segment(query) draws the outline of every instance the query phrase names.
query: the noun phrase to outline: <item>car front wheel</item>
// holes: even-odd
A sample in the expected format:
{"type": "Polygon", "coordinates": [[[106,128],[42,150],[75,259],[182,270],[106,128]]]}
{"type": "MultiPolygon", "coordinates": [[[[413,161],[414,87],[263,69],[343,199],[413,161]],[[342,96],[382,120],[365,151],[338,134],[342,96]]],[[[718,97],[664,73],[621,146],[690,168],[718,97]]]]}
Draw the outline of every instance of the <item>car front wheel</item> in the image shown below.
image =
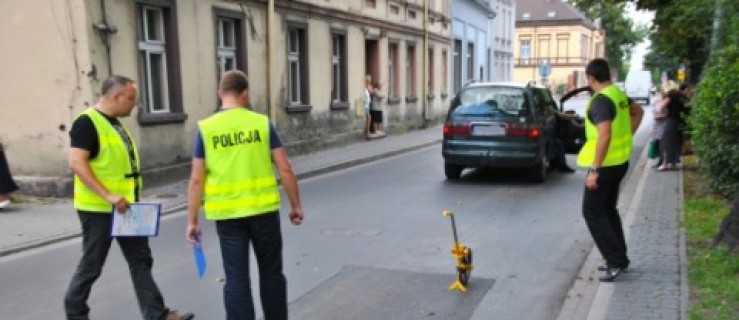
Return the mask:
{"type": "Polygon", "coordinates": [[[446,178],[450,180],[457,180],[460,178],[463,168],[462,166],[446,163],[445,163],[444,167],[446,178]]]}

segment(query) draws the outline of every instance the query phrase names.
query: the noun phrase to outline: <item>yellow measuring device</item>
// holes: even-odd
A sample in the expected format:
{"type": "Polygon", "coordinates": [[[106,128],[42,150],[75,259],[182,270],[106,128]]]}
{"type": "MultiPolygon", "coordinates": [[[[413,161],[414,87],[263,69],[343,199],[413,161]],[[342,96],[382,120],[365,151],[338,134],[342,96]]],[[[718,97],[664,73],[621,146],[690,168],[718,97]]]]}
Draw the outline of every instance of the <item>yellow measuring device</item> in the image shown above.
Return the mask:
{"type": "Polygon", "coordinates": [[[451,218],[452,229],[454,238],[454,243],[451,252],[456,259],[457,279],[447,288],[451,290],[457,289],[462,292],[466,292],[471,273],[473,266],[472,249],[465,246],[459,241],[456,228],[454,213],[448,210],[443,211],[443,216],[451,218]]]}

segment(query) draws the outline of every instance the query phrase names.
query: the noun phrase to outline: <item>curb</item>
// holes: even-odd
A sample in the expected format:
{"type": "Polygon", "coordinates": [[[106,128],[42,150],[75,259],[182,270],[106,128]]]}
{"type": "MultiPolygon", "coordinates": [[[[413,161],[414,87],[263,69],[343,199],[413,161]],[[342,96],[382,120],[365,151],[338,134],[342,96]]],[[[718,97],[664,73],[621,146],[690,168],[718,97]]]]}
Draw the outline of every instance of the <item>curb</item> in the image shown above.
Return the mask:
{"type": "MultiPolygon", "coordinates": [[[[608,288],[602,289],[596,275],[596,269],[601,259],[599,252],[593,241],[592,248],[585,257],[581,267],[574,279],[573,283],[568,292],[556,319],[564,320],[604,319],[611,292],[608,288]]],[[[633,208],[641,199],[641,195],[637,193],[650,172],[642,169],[648,162],[646,155],[646,148],[644,148],[634,166],[629,169],[629,173],[622,185],[621,189],[625,191],[625,185],[633,185],[633,192],[628,200],[619,199],[619,206],[626,209],[620,210],[625,234],[628,236],[630,223],[633,223],[633,208]],[[639,176],[635,176],[637,170],[643,170],[639,176]]]]}
{"type": "MultiPolygon", "coordinates": [[[[372,162],[386,158],[407,153],[429,147],[441,143],[441,138],[436,140],[388,151],[365,157],[328,165],[300,173],[296,173],[296,179],[302,180],[322,175],[328,173],[372,162]]],[[[66,232],[46,238],[38,240],[34,240],[24,244],[0,251],[0,258],[8,256],[28,250],[39,248],[52,244],[77,238],[81,236],[81,231],[75,231],[73,232],[66,232]]],[[[162,217],[179,211],[187,208],[187,202],[182,203],[176,203],[162,208],[162,217]]]]}
{"type": "MultiPolygon", "coordinates": [[[[557,320],[598,320],[608,318],[607,312],[611,302],[612,286],[602,286],[597,280],[587,281],[588,278],[595,274],[595,267],[601,258],[595,245],[588,254],[572,286],[568,291],[567,296],[577,296],[577,299],[566,299],[563,303],[557,320]]],[[[679,287],[680,293],[679,319],[688,319],[687,310],[689,303],[689,291],[685,226],[678,226],[679,232],[678,249],[679,253],[680,283],[679,287]]],[[[635,219],[636,210],[634,206],[639,204],[641,197],[640,192],[648,176],[652,171],[645,170],[636,182],[634,194],[628,203],[626,215],[622,215],[624,230],[628,239],[630,227],[635,219]]],[[[679,199],[678,208],[680,221],[684,221],[684,206],[683,171],[679,170],[678,187],[679,199]]],[[[645,149],[637,163],[637,167],[645,166],[648,162],[645,149]]]]}

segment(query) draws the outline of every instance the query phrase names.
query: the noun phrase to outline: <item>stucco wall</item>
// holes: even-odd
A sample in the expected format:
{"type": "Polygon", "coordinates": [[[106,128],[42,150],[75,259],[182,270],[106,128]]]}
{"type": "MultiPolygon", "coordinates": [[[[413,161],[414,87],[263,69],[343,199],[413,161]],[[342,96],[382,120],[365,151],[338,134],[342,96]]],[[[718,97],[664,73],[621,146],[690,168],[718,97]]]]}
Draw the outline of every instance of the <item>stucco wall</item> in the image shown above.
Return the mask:
{"type": "Polygon", "coordinates": [[[82,1],[0,0],[1,23],[0,34],[3,44],[0,50],[0,82],[2,86],[0,97],[0,140],[4,144],[11,169],[17,179],[50,176],[64,176],[68,174],[67,163],[68,129],[77,112],[94,101],[92,97],[92,84],[87,74],[94,75],[89,54],[89,44],[86,29],[90,23],[82,1]]]}
{"type": "MultiPolygon", "coordinates": [[[[272,105],[268,107],[266,7],[262,3],[237,4],[215,0],[175,1],[176,28],[183,112],[188,118],[180,123],[142,125],[136,117],[138,110],[123,122],[138,143],[144,172],[154,172],[164,168],[186,168],[191,155],[192,140],[199,120],[211,115],[217,104],[216,83],[214,7],[242,14],[245,24],[246,68],[250,78],[250,101],[256,111],[267,113],[272,108],[276,124],[291,155],[304,153],[362,139],[364,116],[356,111],[363,98],[365,66],[365,38],[374,36],[379,40],[381,81],[387,85],[387,40],[392,37],[417,43],[416,71],[418,102],[387,106],[390,129],[405,130],[423,125],[421,95],[423,64],[422,11],[415,21],[405,21],[399,17],[389,18],[385,1],[378,1],[378,9],[366,13],[360,0],[325,3],[321,1],[278,2],[275,21],[272,90],[272,105]],[[308,31],[310,112],[287,114],[285,106],[287,90],[286,21],[303,21],[308,31]],[[345,110],[331,110],[331,29],[345,30],[347,42],[348,96],[351,106],[345,110]],[[305,7],[306,2],[323,6],[322,15],[309,11],[292,10],[295,5],[305,7]],[[396,20],[386,29],[391,18],[396,20]]],[[[112,72],[133,78],[140,84],[136,8],[134,0],[105,0],[107,22],[117,29],[110,37],[110,57],[93,24],[102,22],[103,16],[99,1],[89,0],[66,1],[6,0],[0,3],[3,20],[0,24],[0,36],[12,43],[0,49],[0,79],[5,86],[0,97],[0,139],[5,145],[13,174],[22,180],[62,181],[50,188],[68,191],[70,174],[67,168],[68,131],[76,115],[85,108],[96,103],[100,82],[112,72]]],[[[427,119],[439,122],[449,100],[440,98],[442,65],[441,48],[451,57],[448,45],[450,24],[445,28],[438,22],[430,26],[435,58],[435,98],[429,101],[427,119]]],[[[400,47],[401,61],[404,65],[404,47],[400,47]]],[[[406,85],[403,75],[400,84],[406,85]]]]}
{"type": "MultiPolygon", "coordinates": [[[[559,84],[568,84],[568,77],[575,72],[584,72],[585,66],[591,59],[599,57],[597,47],[604,42],[603,35],[597,30],[593,30],[582,25],[571,25],[524,27],[517,27],[514,42],[514,54],[517,59],[521,57],[521,39],[531,39],[531,65],[517,65],[514,70],[514,80],[518,82],[539,81],[541,78],[538,71],[539,58],[571,58],[568,62],[555,63],[551,61],[551,73],[548,79],[548,84],[554,87],[559,84]],[[559,49],[559,37],[567,35],[566,50],[559,49]],[[548,48],[542,48],[539,39],[547,36],[549,40],[548,48]],[[583,46],[582,40],[584,35],[590,40],[583,46]],[[586,54],[582,55],[584,49],[586,54]]],[[[584,79],[580,76],[579,85],[583,84],[584,79]]]]}

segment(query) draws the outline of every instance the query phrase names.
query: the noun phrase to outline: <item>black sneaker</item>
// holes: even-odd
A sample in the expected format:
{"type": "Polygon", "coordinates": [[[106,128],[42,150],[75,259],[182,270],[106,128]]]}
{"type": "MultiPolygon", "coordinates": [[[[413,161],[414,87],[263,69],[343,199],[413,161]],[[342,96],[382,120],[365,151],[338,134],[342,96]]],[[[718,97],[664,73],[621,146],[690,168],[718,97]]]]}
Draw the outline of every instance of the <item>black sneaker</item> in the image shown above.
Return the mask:
{"type": "MultiPolygon", "coordinates": [[[[607,271],[608,267],[606,264],[604,264],[597,267],[597,270],[602,272],[607,271]]],[[[628,273],[628,267],[622,267],[622,272],[626,273],[627,271],[628,273]]]]}
{"type": "Polygon", "coordinates": [[[609,267],[604,271],[604,275],[599,278],[600,282],[612,282],[623,273],[624,269],[623,268],[613,267],[609,267]]]}

